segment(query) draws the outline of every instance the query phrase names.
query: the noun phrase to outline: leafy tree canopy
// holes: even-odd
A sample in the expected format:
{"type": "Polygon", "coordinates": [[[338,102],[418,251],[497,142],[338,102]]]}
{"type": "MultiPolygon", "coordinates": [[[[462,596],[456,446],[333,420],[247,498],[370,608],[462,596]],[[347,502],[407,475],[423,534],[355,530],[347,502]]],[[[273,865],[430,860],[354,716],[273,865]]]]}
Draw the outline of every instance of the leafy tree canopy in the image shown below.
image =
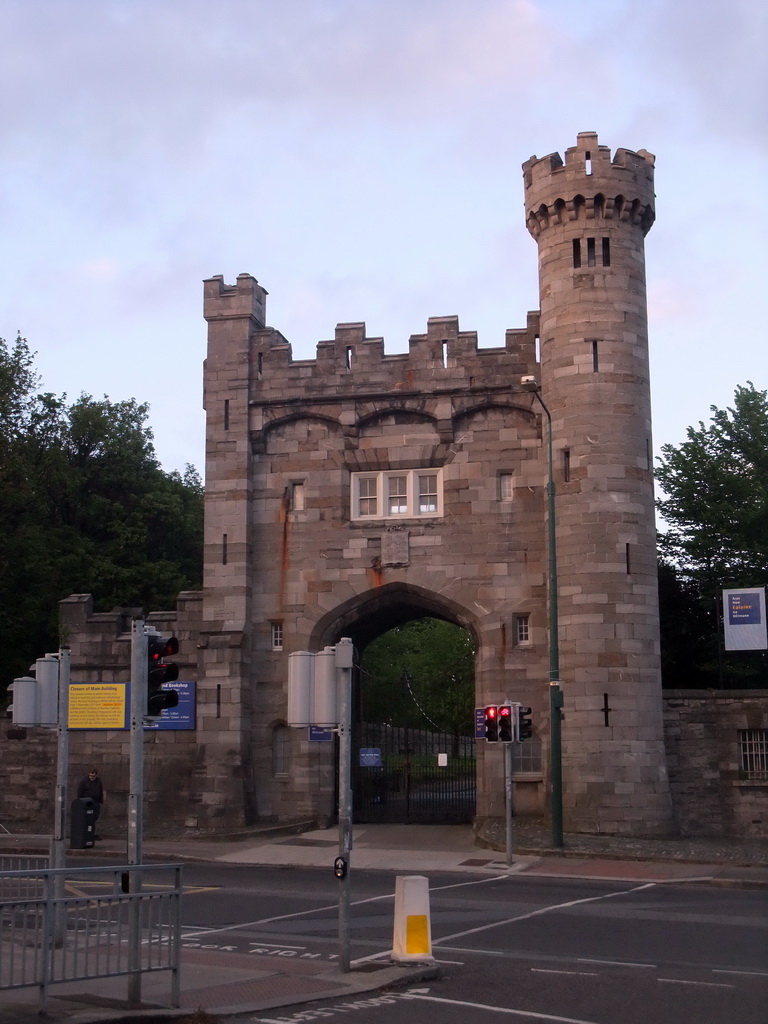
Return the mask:
{"type": "Polygon", "coordinates": [[[386,722],[394,725],[442,731],[465,735],[472,735],[474,710],[474,640],[468,631],[449,622],[431,618],[423,618],[395,628],[380,636],[366,648],[362,660],[361,715],[365,722],[386,722]]]}
{"type": "Polygon", "coordinates": [[[662,660],[665,686],[767,686],[765,653],[757,652],[726,653],[719,642],[721,594],[723,588],[767,586],[768,582],[768,394],[749,383],[736,389],[733,406],[723,410],[711,406],[712,422],[688,428],[686,440],[680,446],[664,445],[656,475],[665,495],[656,504],[669,529],[659,535],[662,636],[662,660]]]}
{"type": "Polygon", "coordinates": [[[765,581],[768,570],[768,394],[750,384],[737,388],[733,407],[723,410],[711,406],[712,424],[688,428],[686,441],[679,446],[664,445],[656,476],[667,497],[658,501],[658,508],[670,528],[661,537],[661,550],[665,559],[687,572],[705,575],[722,586],[756,585],[765,581]]]}
{"type": "Polygon", "coordinates": [[[151,429],[147,426],[148,406],[131,400],[116,402],[83,394],[74,402],[38,390],[40,382],[27,341],[19,336],[12,345],[0,338],[0,658],[0,682],[5,684],[26,671],[34,658],[58,647],[58,601],[74,592],[92,592],[98,611],[116,607],[173,608],[179,591],[200,586],[202,571],[202,523],[203,485],[195,469],[187,465],[184,474],[163,472],[155,455],[151,429]]]}

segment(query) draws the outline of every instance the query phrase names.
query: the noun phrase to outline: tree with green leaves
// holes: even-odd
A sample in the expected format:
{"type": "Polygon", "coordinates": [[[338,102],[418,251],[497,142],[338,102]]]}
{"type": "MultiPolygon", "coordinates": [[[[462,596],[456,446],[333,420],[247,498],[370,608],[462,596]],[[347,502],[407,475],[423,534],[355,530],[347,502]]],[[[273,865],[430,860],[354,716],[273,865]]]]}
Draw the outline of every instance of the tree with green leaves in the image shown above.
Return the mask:
{"type": "Polygon", "coordinates": [[[12,345],[0,338],[0,659],[0,683],[7,685],[15,676],[25,673],[33,659],[58,647],[58,601],[74,592],[93,592],[96,610],[109,610],[116,606],[137,606],[150,610],[174,607],[178,591],[201,586],[202,566],[203,485],[194,467],[187,466],[184,474],[163,472],[155,455],[151,430],[147,425],[148,407],[131,400],[116,402],[83,394],[74,402],[38,390],[40,381],[26,340],[19,336],[12,345]]]}
{"type": "Polygon", "coordinates": [[[378,637],[365,649],[362,659],[361,716],[366,723],[385,722],[395,725],[448,732],[458,735],[472,735],[474,710],[474,640],[467,630],[443,620],[423,618],[399,626],[378,637]]]}
{"type": "Polygon", "coordinates": [[[765,653],[757,652],[726,656],[720,643],[720,595],[723,588],[768,586],[768,394],[749,383],[736,389],[733,406],[723,410],[712,405],[712,422],[688,428],[686,440],[680,446],[664,445],[656,475],[664,494],[656,505],[668,528],[658,537],[661,561],[660,596],[662,619],[662,657],[665,685],[732,686],[768,685],[765,653]]]}

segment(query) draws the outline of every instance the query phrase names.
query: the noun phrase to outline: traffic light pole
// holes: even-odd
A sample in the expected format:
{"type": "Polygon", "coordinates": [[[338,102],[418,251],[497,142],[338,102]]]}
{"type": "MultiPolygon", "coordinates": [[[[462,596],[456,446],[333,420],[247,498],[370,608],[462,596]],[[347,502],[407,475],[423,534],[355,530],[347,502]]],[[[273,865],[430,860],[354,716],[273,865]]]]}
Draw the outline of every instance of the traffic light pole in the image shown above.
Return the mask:
{"type": "MultiPolygon", "coordinates": [[[[65,838],[66,832],[67,786],[69,755],[68,710],[69,702],[70,666],[71,661],[69,648],[60,648],[58,659],[57,765],[53,838],[51,849],[51,867],[55,869],[64,868],[66,864],[65,838]]],[[[57,912],[54,927],[54,940],[57,946],[62,945],[66,931],[65,911],[61,902],[57,902],[57,912]]],[[[54,875],[54,895],[57,901],[62,900],[64,895],[65,876],[62,872],[54,875]]]]}
{"type": "Polygon", "coordinates": [[[513,777],[512,742],[504,744],[505,796],[505,826],[506,848],[506,861],[507,867],[511,867],[513,863],[513,804],[512,800],[513,790],[513,777]]]}
{"type": "Polygon", "coordinates": [[[349,865],[352,843],[352,797],[351,780],[352,748],[352,672],[354,649],[351,639],[343,638],[335,645],[335,651],[339,707],[339,805],[338,809],[339,831],[339,855],[336,861],[336,874],[339,880],[339,967],[342,972],[350,972],[350,888],[349,865]]]}
{"type": "MultiPolygon", "coordinates": [[[[145,713],[144,705],[148,686],[148,663],[147,659],[148,643],[143,618],[133,619],[131,645],[130,765],[130,785],[128,805],[128,865],[142,864],[144,764],[144,738],[143,721],[145,713]]],[[[128,962],[129,969],[128,990],[128,1002],[135,1007],[141,1004],[140,944],[141,940],[140,919],[140,900],[135,898],[130,905],[128,962]]],[[[141,892],[141,872],[129,872],[131,892],[141,892]]]]}

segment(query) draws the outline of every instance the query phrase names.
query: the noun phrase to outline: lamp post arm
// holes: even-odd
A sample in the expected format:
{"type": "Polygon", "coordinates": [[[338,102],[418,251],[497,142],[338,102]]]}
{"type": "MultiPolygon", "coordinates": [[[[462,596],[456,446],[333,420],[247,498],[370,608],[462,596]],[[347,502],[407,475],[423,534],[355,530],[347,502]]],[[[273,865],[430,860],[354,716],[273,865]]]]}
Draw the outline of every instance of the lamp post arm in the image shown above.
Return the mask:
{"type": "Polygon", "coordinates": [[[548,473],[547,494],[548,516],[548,568],[549,590],[549,674],[550,682],[559,682],[559,639],[557,567],[554,472],[553,453],[553,431],[551,414],[538,389],[534,394],[545,413],[547,419],[548,439],[548,473]]]}
{"type": "Polygon", "coordinates": [[[562,693],[559,683],[559,636],[555,504],[552,416],[537,387],[533,393],[546,415],[548,428],[548,472],[547,495],[548,519],[549,660],[550,751],[551,819],[553,848],[560,848],[564,845],[562,799],[561,722],[562,693]]]}

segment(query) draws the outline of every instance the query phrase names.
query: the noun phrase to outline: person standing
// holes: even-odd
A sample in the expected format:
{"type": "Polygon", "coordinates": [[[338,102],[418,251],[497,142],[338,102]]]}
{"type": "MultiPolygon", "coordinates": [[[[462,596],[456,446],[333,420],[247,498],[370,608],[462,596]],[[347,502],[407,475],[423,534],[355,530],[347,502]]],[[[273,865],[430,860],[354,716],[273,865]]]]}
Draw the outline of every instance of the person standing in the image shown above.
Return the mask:
{"type": "Polygon", "coordinates": [[[94,814],[94,839],[99,841],[101,837],[95,831],[97,822],[101,812],[102,806],[106,797],[106,793],[101,780],[98,775],[98,770],[94,767],[89,769],[88,775],[81,780],[78,786],[77,793],[77,798],[89,798],[93,800],[94,814]]]}

